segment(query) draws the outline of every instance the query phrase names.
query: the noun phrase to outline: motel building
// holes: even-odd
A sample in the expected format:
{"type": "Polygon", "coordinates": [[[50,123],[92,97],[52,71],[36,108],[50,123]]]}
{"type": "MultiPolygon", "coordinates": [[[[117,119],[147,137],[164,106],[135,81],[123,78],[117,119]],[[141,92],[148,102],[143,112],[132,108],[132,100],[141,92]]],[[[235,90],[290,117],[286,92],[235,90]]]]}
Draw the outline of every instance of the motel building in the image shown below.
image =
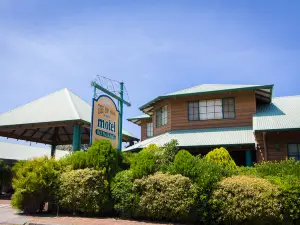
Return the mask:
{"type": "Polygon", "coordinates": [[[232,157],[238,165],[243,165],[250,166],[252,163],[270,160],[281,160],[289,157],[293,157],[300,161],[300,96],[276,97],[272,96],[274,85],[240,85],[204,84],[190,88],[159,96],[143,105],[139,108],[144,114],[139,116],[127,119],[141,127],[141,141],[136,144],[125,149],[124,151],[137,151],[146,147],[150,144],[155,144],[161,146],[175,138],[178,141],[180,149],[185,149],[194,154],[200,154],[204,155],[215,148],[224,147],[228,150],[232,157]]]}

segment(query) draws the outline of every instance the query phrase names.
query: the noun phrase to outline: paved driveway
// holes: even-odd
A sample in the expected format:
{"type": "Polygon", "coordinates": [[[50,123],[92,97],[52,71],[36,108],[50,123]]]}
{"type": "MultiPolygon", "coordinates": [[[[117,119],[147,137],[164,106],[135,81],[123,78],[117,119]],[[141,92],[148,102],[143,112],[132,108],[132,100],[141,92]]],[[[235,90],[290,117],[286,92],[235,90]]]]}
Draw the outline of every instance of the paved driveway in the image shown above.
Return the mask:
{"type": "Polygon", "coordinates": [[[26,216],[18,213],[12,208],[10,204],[10,200],[0,200],[0,224],[23,224],[27,222],[29,225],[30,223],[37,224],[46,224],[75,225],[114,225],[165,225],[171,223],[157,223],[145,222],[126,220],[122,220],[111,218],[94,218],[74,217],[62,216],[56,217],[51,215],[47,216],[46,215],[40,216],[26,216]]]}

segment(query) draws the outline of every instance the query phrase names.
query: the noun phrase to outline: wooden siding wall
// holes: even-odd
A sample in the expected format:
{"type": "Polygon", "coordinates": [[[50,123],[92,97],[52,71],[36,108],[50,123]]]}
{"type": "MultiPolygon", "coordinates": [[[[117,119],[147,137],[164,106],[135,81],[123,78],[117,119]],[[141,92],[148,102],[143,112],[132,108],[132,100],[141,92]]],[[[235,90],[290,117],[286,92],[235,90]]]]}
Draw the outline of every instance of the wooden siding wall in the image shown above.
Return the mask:
{"type": "Polygon", "coordinates": [[[209,94],[196,96],[184,97],[179,97],[175,99],[170,99],[172,109],[171,126],[171,130],[192,129],[210,128],[223,127],[248,126],[252,126],[252,116],[256,111],[256,102],[255,95],[254,91],[236,91],[232,92],[226,92],[218,94],[209,94]],[[188,102],[191,101],[205,100],[223,98],[228,97],[235,97],[235,101],[236,119],[207,120],[197,121],[188,121],[188,102]]]}
{"type": "MultiPolygon", "coordinates": [[[[292,143],[300,143],[300,131],[284,131],[280,132],[266,132],[267,155],[267,161],[281,160],[285,159],[288,156],[287,151],[287,144],[292,143]],[[280,145],[279,146],[279,151],[276,150],[276,144],[280,145]]],[[[257,144],[257,161],[260,162],[264,160],[265,160],[264,150],[263,133],[264,132],[257,132],[255,135],[256,140],[257,144]]]]}
{"type": "Polygon", "coordinates": [[[153,110],[152,120],[153,122],[153,135],[155,136],[166,132],[170,130],[171,130],[172,114],[172,110],[170,102],[170,101],[165,100],[167,101],[163,101],[155,105],[154,109],[153,110]],[[167,124],[157,128],[156,125],[156,110],[162,107],[166,106],[167,104],[168,110],[168,120],[167,124]]]}
{"type": "Polygon", "coordinates": [[[145,119],[141,120],[141,141],[142,141],[148,138],[147,135],[147,123],[149,123],[153,120],[149,119],[145,119]]]}

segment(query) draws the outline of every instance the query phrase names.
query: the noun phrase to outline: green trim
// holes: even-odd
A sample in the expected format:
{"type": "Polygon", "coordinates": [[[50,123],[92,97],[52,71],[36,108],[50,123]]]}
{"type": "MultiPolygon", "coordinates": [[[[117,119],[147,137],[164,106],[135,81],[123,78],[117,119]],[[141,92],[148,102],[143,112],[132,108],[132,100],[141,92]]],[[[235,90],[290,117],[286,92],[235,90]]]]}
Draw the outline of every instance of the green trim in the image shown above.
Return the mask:
{"type": "Polygon", "coordinates": [[[80,150],[81,144],[80,146],[81,142],[81,126],[78,124],[74,124],[73,127],[73,138],[72,147],[73,151],[77,151],[80,150]]]}
{"type": "Polygon", "coordinates": [[[246,153],[246,165],[247,167],[251,167],[252,163],[252,154],[251,150],[247,150],[246,153]]]}
{"type": "Polygon", "coordinates": [[[167,95],[159,96],[145,104],[138,108],[141,110],[145,109],[148,106],[158,100],[164,99],[172,97],[186,96],[190,96],[204,94],[209,94],[226,92],[231,91],[245,90],[262,89],[271,89],[271,93],[274,85],[274,84],[270,85],[254,86],[249,87],[245,87],[230,89],[219,90],[213,91],[195,92],[194,93],[180,94],[167,95]]]}
{"type": "Polygon", "coordinates": [[[280,129],[269,129],[255,130],[252,131],[256,132],[273,132],[288,131],[295,131],[300,130],[300,128],[284,128],[280,129]]]}

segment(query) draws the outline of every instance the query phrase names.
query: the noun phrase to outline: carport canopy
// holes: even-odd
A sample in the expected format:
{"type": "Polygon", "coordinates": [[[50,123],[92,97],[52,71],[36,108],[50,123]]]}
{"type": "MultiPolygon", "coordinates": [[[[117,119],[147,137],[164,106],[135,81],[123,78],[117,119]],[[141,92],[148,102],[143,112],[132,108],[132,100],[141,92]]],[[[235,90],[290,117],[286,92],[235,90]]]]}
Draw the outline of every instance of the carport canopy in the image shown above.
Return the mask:
{"type": "MultiPolygon", "coordinates": [[[[80,150],[80,145],[90,143],[90,132],[91,106],[86,102],[66,88],[36,100],[0,115],[0,136],[33,142],[47,144],[51,145],[52,155],[54,154],[57,145],[68,145],[72,144],[74,150],[80,150]]],[[[123,136],[122,140],[126,142],[132,142],[140,140],[123,129],[123,136]]]]}

